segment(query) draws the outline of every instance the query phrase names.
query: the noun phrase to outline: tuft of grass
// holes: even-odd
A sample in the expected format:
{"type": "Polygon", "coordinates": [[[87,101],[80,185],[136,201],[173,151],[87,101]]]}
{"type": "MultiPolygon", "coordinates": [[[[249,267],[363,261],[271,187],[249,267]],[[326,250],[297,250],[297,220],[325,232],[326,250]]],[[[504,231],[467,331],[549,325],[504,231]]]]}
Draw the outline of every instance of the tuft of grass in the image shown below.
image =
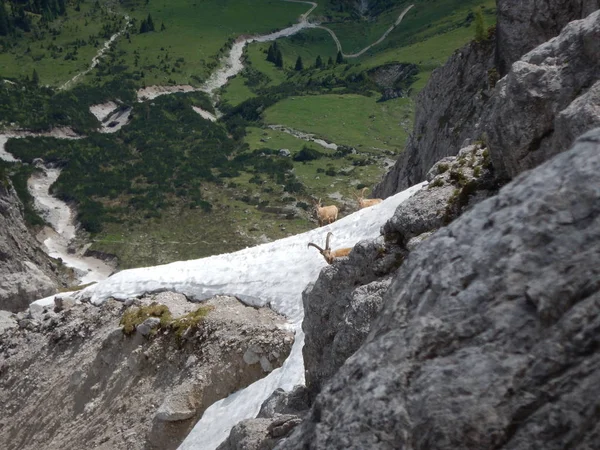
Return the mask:
{"type": "Polygon", "coordinates": [[[186,331],[191,328],[196,329],[203,321],[210,311],[211,311],[215,308],[209,305],[210,306],[201,306],[196,310],[189,313],[181,317],[182,318],[175,319],[169,324],[169,328],[174,332],[177,338],[181,338],[186,331]]]}
{"type": "Polygon", "coordinates": [[[442,164],[438,164],[438,174],[440,174],[444,173],[449,169],[449,165],[445,163],[440,163],[442,164]]]}
{"type": "Polygon", "coordinates": [[[429,184],[428,188],[431,189],[431,188],[440,187],[444,185],[444,181],[440,178],[438,178],[433,181],[433,182],[429,184]]]}
{"type": "Polygon", "coordinates": [[[156,317],[160,319],[158,330],[164,330],[173,331],[178,339],[182,337],[186,330],[196,328],[201,324],[208,313],[215,308],[212,306],[201,306],[197,309],[177,319],[173,319],[171,312],[167,306],[154,302],[146,306],[129,308],[123,315],[119,324],[123,327],[123,333],[127,335],[133,334],[138,326],[150,317],[156,317]]]}
{"type": "Polygon", "coordinates": [[[123,328],[123,333],[127,335],[133,334],[138,326],[150,317],[156,317],[160,319],[160,327],[162,328],[169,325],[172,321],[171,313],[167,306],[154,302],[147,306],[137,307],[133,307],[126,310],[121,319],[120,324],[123,328]]]}

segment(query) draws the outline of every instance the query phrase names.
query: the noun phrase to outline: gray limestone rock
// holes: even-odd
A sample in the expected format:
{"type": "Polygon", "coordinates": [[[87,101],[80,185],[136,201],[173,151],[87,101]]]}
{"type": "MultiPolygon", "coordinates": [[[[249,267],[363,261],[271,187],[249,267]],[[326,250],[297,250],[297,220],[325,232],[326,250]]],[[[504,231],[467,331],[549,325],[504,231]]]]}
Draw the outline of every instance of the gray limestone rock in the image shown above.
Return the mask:
{"type": "MultiPolygon", "coordinates": [[[[118,325],[125,309],[122,303],[110,300],[100,307],[81,303],[55,313],[52,308],[35,311],[36,320],[20,314],[19,327],[0,332],[0,446],[2,450],[103,448],[113,450],[176,449],[209,405],[267,375],[259,363],[248,365],[243,358],[245,349],[261,347],[271,367],[279,367],[289,354],[294,339],[292,333],[283,329],[286,320],[269,309],[246,306],[234,297],[218,296],[205,302],[211,309],[198,325],[180,336],[178,331],[164,326],[148,340],[137,333],[126,336],[118,325]]],[[[134,302],[142,305],[159,302],[180,311],[188,310],[177,293],[161,293],[146,296],[134,302]]],[[[192,310],[200,305],[190,303],[192,310]]]]}
{"type": "Polygon", "coordinates": [[[308,390],[303,386],[300,385],[295,387],[292,391],[287,392],[280,388],[273,392],[269,398],[263,402],[257,417],[262,418],[272,418],[279,414],[285,415],[294,414],[299,414],[309,409],[310,403],[308,390]]]}
{"type": "Polygon", "coordinates": [[[497,63],[500,74],[504,76],[509,70],[512,64],[529,51],[541,44],[558,35],[569,22],[583,18],[600,8],[600,0],[497,0],[497,63]]]}
{"type": "Polygon", "coordinates": [[[6,180],[0,180],[0,309],[8,310],[14,312],[26,309],[31,301],[48,296],[56,292],[57,277],[54,273],[55,266],[43,252],[39,244],[31,234],[25,225],[22,210],[22,206],[11,184],[6,180]]]}
{"type": "Polygon", "coordinates": [[[510,178],[547,160],[556,154],[569,148],[576,136],[600,124],[600,10],[584,19],[572,22],[564,28],[560,35],[535,49],[513,64],[511,71],[497,85],[493,99],[483,121],[494,166],[499,176],[510,178]]]}
{"type": "MultiPolygon", "coordinates": [[[[478,192],[485,196],[489,196],[495,192],[495,181],[489,170],[489,151],[479,144],[468,146],[460,150],[457,156],[444,158],[432,166],[427,175],[429,184],[399,206],[392,217],[381,229],[387,240],[392,239],[405,248],[413,238],[436,230],[449,223],[471,204],[471,197],[478,192]]],[[[412,248],[418,241],[412,241],[412,248]]]]}
{"type": "Polygon", "coordinates": [[[14,328],[18,327],[18,323],[15,315],[11,312],[5,311],[0,310],[0,335],[5,331],[14,328]]]}
{"type": "Polygon", "coordinates": [[[158,327],[160,323],[160,319],[156,317],[150,317],[147,319],[142,323],[136,327],[136,332],[137,332],[144,336],[149,336],[153,329],[154,329],[158,327]]]}
{"type": "Polygon", "coordinates": [[[451,221],[471,205],[471,198],[479,191],[484,195],[491,196],[491,175],[487,168],[489,161],[486,150],[478,145],[471,145],[461,150],[458,156],[446,158],[433,167],[429,176],[431,183],[398,207],[393,216],[382,229],[385,241],[361,242],[352,252],[349,261],[342,261],[323,270],[314,285],[309,285],[303,294],[305,318],[302,325],[306,336],[303,352],[307,387],[312,398],[319,392],[322,386],[362,344],[381,308],[384,294],[389,286],[389,275],[395,271],[409,252],[413,250],[433,232],[451,221]]]}
{"type": "Polygon", "coordinates": [[[501,190],[498,195],[479,204],[419,246],[397,272],[384,298],[384,306],[365,343],[323,388],[305,421],[276,449],[401,449],[532,449],[596,448],[600,437],[598,422],[600,374],[600,171],[600,128],[581,137],[573,148],[532,171],[521,174],[501,190]]]}
{"type": "Polygon", "coordinates": [[[307,389],[303,386],[298,386],[290,392],[286,392],[281,389],[276,390],[262,405],[257,418],[245,420],[234,426],[226,440],[219,446],[217,450],[272,450],[280,440],[288,435],[294,428],[300,424],[309,407],[309,397],[307,389]]]}

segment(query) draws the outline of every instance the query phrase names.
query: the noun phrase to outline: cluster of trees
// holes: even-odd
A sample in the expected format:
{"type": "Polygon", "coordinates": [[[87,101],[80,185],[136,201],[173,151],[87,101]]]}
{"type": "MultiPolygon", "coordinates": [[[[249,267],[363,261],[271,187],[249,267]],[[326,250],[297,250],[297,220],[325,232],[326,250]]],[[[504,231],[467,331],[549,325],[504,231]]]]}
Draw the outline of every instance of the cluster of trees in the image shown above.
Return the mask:
{"type": "Polygon", "coordinates": [[[283,68],[283,56],[281,51],[277,45],[276,40],[268,48],[266,60],[273,63],[279,68],[283,68]]]}
{"type": "Polygon", "coordinates": [[[7,36],[17,28],[27,32],[31,30],[31,18],[28,14],[34,14],[42,16],[42,20],[49,22],[58,17],[66,14],[66,7],[65,0],[11,0],[9,3],[4,0],[0,0],[0,36],[7,36]]]}
{"type": "MultiPolygon", "coordinates": [[[[283,58],[280,50],[277,46],[275,41],[269,48],[267,54],[267,61],[273,62],[277,67],[283,67],[283,58]]],[[[295,71],[301,71],[305,68],[303,60],[301,56],[298,56],[295,63],[294,68],[295,71]]],[[[325,68],[325,64],[323,62],[322,58],[319,54],[316,58],[314,66],[316,69],[320,69],[325,68]]],[[[343,64],[345,61],[341,52],[339,51],[336,58],[336,64],[343,64]]],[[[333,60],[330,56],[326,65],[329,67],[333,66],[333,60]]]]}
{"type": "Polygon", "coordinates": [[[141,24],[139,34],[155,31],[155,28],[153,20],[150,14],[149,13],[147,19],[144,19],[141,24]]]}
{"type": "Polygon", "coordinates": [[[109,99],[118,98],[127,103],[133,103],[136,99],[134,82],[126,78],[118,78],[99,86],[89,86],[77,85],[69,91],[59,91],[39,85],[38,72],[34,69],[30,78],[14,84],[8,83],[0,83],[0,117],[3,121],[18,123],[21,127],[34,131],[42,131],[61,126],[69,126],[81,133],[87,133],[95,129],[99,123],[89,110],[89,105],[102,103],[109,99]]]}
{"type": "Polygon", "coordinates": [[[64,200],[76,202],[79,220],[89,232],[99,232],[106,221],[124,222],[131,219],[127,209],[139,212],[134,217],[155,217],[176,198],[187,203],[189,207],[210,210],[210,204],[202,198],[201,187],[202,180],[218,181],[212,169],[229,169],[235,144],[228,136],[224,127],[203,119],[192,110],[192,105],[208,105],[210,101],[204,93],[164,95],[153,101],[154,107],[144,103],[134,116],[131,123],[117,133],[108,135],[92,133],[84,140],[61,140],[58,146],[55,138],[27,138],[8,141],[8,150],[27,163],[38,157],[64,166],[63,171],[54,187],[54,193],[64,200]],[[120,205],[108,207],[108,203],[120,205]]]}

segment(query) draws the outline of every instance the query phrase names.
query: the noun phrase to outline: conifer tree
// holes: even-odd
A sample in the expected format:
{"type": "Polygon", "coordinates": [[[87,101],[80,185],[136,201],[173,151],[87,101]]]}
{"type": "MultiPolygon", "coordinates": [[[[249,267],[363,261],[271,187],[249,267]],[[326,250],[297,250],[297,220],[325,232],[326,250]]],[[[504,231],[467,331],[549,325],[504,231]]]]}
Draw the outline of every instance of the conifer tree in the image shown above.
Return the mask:
{"type": "Polygon", "coordinates": [[[146,20],[144,20],[146,19],[142,20],[140,28],[140,34],[145,33],[149,31],[148,28],[148,24],[146,20]]]}
{"type": "Polygon", "coordinates": [[[331,56],[328,58],[328,62],[327,64],[330,68],[333,64],[333,60],[331,56]]]}
{"type": "Polygon", "coordinates": [[[36,86],[39,85],[39,76],[36,70],[34,68],[33,71],[31,80],[32,84],[36,86]]]}
{"type": "Polygon", "coordinates": [[[278,49],[276,52],[276,58],[275,65],[280,68],[283,68],[283,58],[281,50],[278,49]]]}
{"type": "Polygon", "coordinates": [[[301,56],[298,56],[298,57],[295,64],[295,70],[297,71],[301,71],[304,69],[303,64],[303,62],[301,56]]]}
{"type": "Polygon", "coordinates": [[[315,62],[315,67],[318,68],[322,68],[323,66],[323,64],[322,59],[320,55],[318,55],[315,62]]]}
{"type": "Polygon", "coordinates": [[[340,64],[344,63],[344,59],[341,51],[342,50],[338,51],[336,58],[336,64],[340,64]]]}
{"type": "Polygon", "coordinates": [[[475,42],[481,42],[486,40],[485,29],[485,23],[481,6],[475,10],[475,42]]]}
{"type": "Polygon", "coordinates": [[[153,22],[153,21],[150,14],[149,14],[147,19],[148,31],[154,31],[155,29],[153,22]]]}
{"type": "Polygon", "coordinates": [[[0,36],[4,36],[8,35],[9,31],[8,15],[5,8],[3,0],[0,0],[0,36]]]}
{"type": "Polygon", "coordinates": [[[276,61],[276,51],[273,45],[270,45],[268,49],[267,56],[266,60],[270,62],[275,63],[276,61]]]}
{"type": "Polygon", "coordinates": [[[161,25],[161,31],[165,31],[166,29],[164,22],[162,22],[161,25]]]}

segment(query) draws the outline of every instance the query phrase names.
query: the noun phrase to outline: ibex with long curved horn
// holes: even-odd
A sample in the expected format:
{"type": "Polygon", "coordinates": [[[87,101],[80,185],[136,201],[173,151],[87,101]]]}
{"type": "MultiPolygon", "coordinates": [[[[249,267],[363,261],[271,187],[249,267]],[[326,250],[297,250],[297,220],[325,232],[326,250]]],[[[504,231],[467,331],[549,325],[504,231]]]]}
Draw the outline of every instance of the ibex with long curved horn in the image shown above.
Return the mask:
{"type": "Polygon", "coordinates": [[[352,248],[344,248],[333,250],[329,248],[330,243],[330,239],[333,233],[328,232],[326,239],[326,244],[324,249],[313,243],[308,243],[308,247],[312,246],[316,248],[322,255],[325,259],[328,264],[332,264],[334,260],[338,258],[347,256],[351,252],[352,248]]]}
{"type": "Polygon", "coordinates": [[[330,224],[336,220],[338,216],[339,211],[337,206],[333,205],[325,206],[321,206],[321,199],[319,198],[318,202],[314,202],[315,208],[317,215],[319,226],[323,226],[326,223],[330,224]]]}
{"type": "Polygon", "coordinates": [[[358,202],[360,210],[361,209],[375,205],[380,203],[384,200],[378,198],[370,199],[364,199],[364,196],[365,192],[368,188],[366,187],[361,190],[361,195],[359,196],[355,193],[354,195],[358,202]]]}

